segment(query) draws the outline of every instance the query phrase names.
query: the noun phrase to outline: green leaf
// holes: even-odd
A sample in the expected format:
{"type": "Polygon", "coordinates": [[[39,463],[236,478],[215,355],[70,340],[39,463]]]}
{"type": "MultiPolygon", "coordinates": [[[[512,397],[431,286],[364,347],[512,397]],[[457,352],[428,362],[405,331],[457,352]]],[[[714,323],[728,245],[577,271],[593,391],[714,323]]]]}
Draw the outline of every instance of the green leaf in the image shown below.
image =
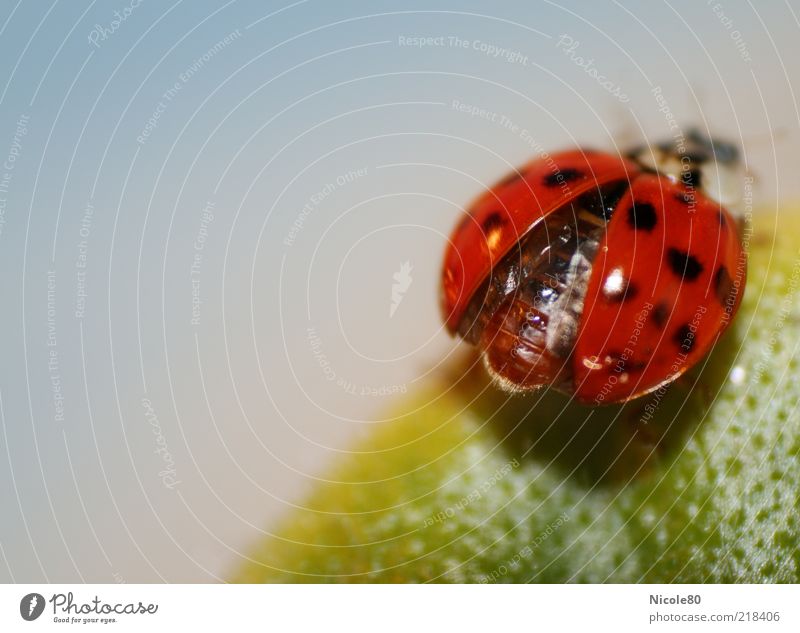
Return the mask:
{"type": "Polygon", "coordinates": [[[747,290],[735,322],[708,358],[666,391],[620,406],[588,408],[551,391],[511,399],[488,384],[481,367],[468,371],[459,363],[427,389],[402,403],[401,412],[376,425],[369,439],[335,468],[313,494],[252,552],[233,580],[243,582],[566,582],[799,582],[800,576],[800,428],[797,344],[800,339],[798,235],[800,215],[757,216],[754,234],[744,233],[750,255],[747,290]]]}

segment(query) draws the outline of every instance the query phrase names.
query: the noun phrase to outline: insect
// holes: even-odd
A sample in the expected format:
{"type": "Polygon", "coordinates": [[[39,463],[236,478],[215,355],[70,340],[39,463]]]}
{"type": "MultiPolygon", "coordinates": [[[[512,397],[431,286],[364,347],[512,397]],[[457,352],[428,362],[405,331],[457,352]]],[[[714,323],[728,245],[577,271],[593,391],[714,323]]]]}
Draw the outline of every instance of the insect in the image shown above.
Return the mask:
{"type": "Polygon", "coordinates": [[[745,287],[746,261],[734,212],[740,201],[741,165],[736,147],[691,130],[676,141],[637,148],[622,156],[589,150],[571,150],[544,156],[519,169],[479,197],[453,231],[445,253],[441,292],[447,330],[479,348],[486,368],[501,388],[511,392],[529,391],[548,385],[585,403],[598,405],[633,400],[673,381],[705,356],[730,324],[737,311],[745,287]]]}

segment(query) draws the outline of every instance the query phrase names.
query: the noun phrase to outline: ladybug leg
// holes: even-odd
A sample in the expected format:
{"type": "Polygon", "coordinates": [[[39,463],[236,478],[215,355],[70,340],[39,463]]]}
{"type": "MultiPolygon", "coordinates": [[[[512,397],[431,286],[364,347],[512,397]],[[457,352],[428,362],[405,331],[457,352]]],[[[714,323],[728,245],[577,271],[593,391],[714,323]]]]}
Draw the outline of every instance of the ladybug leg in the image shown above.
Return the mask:
{"type": "MultiPolygon", "coordinates": [[[[641,399],[629,402],[624,415],[625,423],[629,432],[632,436],[631,444],[642,463],[646,464],[660,457],[665,449],[666,436],[674,426],[671,422],[671,414],[667,413],[659,416],[658,412],[663,407],[671,409],[663,399],[656,402],[646,396],[641,399]]],[[[704,402],[709,403],[713,397],[708,386],[699,381],[691,375],[683,374],[676,379],[668,388],[665,398],[677,391],[684,392],[687,396],[698,389],[704,402]]]]}
{"type": "Polygon", "coordinates": [[[636,402],[631,402],[626,405],[617,421],[618,429],[615,433],[618,453],[609,474],[610,478],[623,485],[635,478],[645,476],[651,471],[653,464],[657,463],[661,452],[659,444],[661,438],[657,427],[648,415],[646,405],[636,402]]]}
{"type": "Polygon", "coordinates": [[[635,442],[639,451],[653,452],[658,447],[659,436],[652,427],[651,421],[651,417],[648,413],[646,404],[637,404],[628,409],[624,418],[626,426],[633,437],[633,442],[635,442]]]}
{"type": "Polygon", "coordinates": [[[701,380],[692,372],[687,372],[678,377],[670,387],[672,389],[678,389],[686,393],[686,397],[693,394],[698,394],[702,401],[703,407],[708,407],[713,403],[715,396],[714,388],[705,381],[701,380]]]}

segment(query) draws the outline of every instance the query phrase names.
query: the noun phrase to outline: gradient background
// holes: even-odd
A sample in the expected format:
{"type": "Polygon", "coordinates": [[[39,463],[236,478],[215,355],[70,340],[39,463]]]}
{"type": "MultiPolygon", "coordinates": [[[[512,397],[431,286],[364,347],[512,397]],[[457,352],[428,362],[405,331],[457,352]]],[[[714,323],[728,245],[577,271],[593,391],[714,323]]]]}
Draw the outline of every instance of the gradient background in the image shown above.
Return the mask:
{"type": "Polygon", "coordinates": [[[366,2],[140,2],[114,32],[92,44],[91,33],[137,2],[20,2],[0,6],[0,159],[14,158],[0,222],[1,346],[0,387],[0,582],[216,581],[225,578],[254,544],[372,424],[382,424],[392,392],[410,391],[458,347],[441,329],[436,296],[442,245],[460,210],[480,189],[535,154],[529,140],[499,124],[452,108],[455,101],[502,114],[549,151],[579,143],[604,148],[671,135],[652,90],[659,86],[675,118],[744,144],[746,162],[757,177],[757,202],[767,206],[799,196],[797,169],[800,3],[700,2],[366,2]],[[576,51],[631,98],[621,104],[556,45],[563,34],[580,43],[576,51]],[[392,276],[405,261],[412,266],[410,286],[390,318],[392,276]],[[469,46],[402,47],[399,37],[461,37],[469,46]],[[477,41],[518,52],[525,63],[488,55],[472,46],[477,41]],[[161,101],[161,114],[149,138],[137,140],[161,101]],[[85,311],[77,312],[82,269],[85,274],[85,311]],[[166,479],[160,446],[168,450],[173,480],[166,479]],[[63,395],[63,416],[59,415],[53,388],[57,379],[63,395]],[[303,222],[290,245],[285,241],[298,217],[303,222]],[[186,70],[213,49],[190,78],[186,70]],[[193,288],[201,303],[193,323],[193,288]],[[24,135],[16,123],[28,115],[24,135]]]}

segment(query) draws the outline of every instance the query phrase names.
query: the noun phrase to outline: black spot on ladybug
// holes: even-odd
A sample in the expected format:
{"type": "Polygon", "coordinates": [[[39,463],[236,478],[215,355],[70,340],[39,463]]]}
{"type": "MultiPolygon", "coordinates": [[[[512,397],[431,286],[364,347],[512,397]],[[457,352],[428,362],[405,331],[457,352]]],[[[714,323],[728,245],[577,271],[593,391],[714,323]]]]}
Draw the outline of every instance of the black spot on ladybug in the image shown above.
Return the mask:
{"type": "Polygon", "coordinates": [[[676,345],[678,347],[686,353],[689,353],[693,349],[695,341],[695,336],[688,323],[677,328],[673,337],[673,341],[676,345]]]}
{"type": "Polygon", "coordinates": [[[669,308],[666,302],[659,302],[654,308],[652,312],[653,323],[660,329],[663,329],[666,324],[669,317],[669,308]]]}
{"type": "Polygon", "coordinates": [[[578,207],[585,210],[591,214],[601,218],[607,221],[610,220],[622,197],[629,188],[629,183],[626,179],[622,181],[610,183],[581,195],[576,203],[578,207]]]}
{"type": "Polygon", "coordinates": [[[730,276],[726,267],[724,265],[719,267],[715,275],[715,285],[716,295],[720,303],[726,308],[734,288],[733,281],[730,276]]]}
{"type": "Polygon", "coordinates": [[[487,235],[505,225],[505,220],[499,211],[495,211],[488,216],[482,223],[482,227],[484,231],[487,235]]]}
{"type": "Polygon", "coordinates": [[[575,181],[583,176],[583,172],[573,168],[565,168],[554,173],[546,175],[543,180],[544,185],[548,187],[554,187],[562,185],[564,183],[575,181]]]}
{"type": "Polygon", "coordinates": [[[651,231],[656,226],[658,219],[656,211],[653,205],[645,202],[640,202],[634,201],[628,212],[628,224],[633,228],[638,230],[651,231]]]}
{"type": "Polygon", "coordinates": [[[610,289],[604,286],[603,291],[604,298],[610,303],[621,303],[635,297],[638,293],[638,288],[634,283],[624,278],[619,288],[610,289]]]}
{"type": "Polygon", "coordinates": [[[667,261],[673,273],[688,281],[692,281],[698,278],[703,270],[702,264],[693,256],[685,252],[671,247],[667,252],[667,261]]]}
{"type": "Polygon", "coordinates": [[[689,187],[697,188],[701,186],[701,174],[700,170],[696,169],[691,169],[684,171],[681,175],[681,179],[684,184],[689,187]]]}
{"type": "Polygon", "coordinates": [[[686,191],[675,194],[674,199],[683,204],[692,205],[697,201],[693,192],[686,191]]]}

